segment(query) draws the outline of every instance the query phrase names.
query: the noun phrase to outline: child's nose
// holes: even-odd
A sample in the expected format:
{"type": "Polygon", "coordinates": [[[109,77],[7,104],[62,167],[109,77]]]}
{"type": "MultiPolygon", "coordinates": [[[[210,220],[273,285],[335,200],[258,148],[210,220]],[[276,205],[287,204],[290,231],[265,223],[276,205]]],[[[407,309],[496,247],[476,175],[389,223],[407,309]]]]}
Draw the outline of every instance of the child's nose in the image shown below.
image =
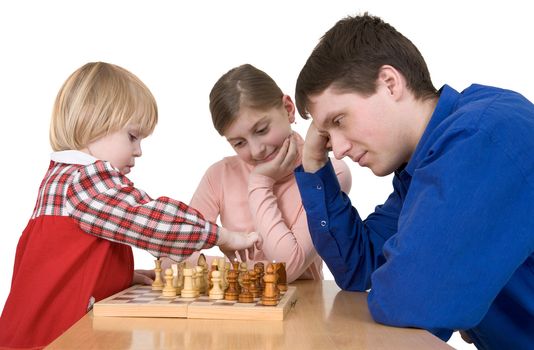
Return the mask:
{"type": "Polygon", "coordinates": [[[261,159],[265,152],[265,147],[262,143],[258,142],[251,142],[250,144],[250,148],[251,154],[254,159],[261,159]]]}
{"type": "Polygon", "coordinates": [[[134,152],[134,156],[138,157],[142,156],[142,149],[140,143],[139,145],[135,147],[134,152]]]}

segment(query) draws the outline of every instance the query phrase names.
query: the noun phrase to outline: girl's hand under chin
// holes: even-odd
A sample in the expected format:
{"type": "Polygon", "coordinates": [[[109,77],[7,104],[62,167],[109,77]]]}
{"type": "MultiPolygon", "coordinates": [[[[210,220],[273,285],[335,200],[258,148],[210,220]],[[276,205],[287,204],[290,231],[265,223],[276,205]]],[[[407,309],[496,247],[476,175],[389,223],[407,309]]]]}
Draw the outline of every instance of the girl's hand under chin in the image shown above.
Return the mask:
{"type": "Polygon", "coordinates": [[[296,161],[298,158],[298,149],[296,136],[292,133],[284,142],[280,148],[277,155],[271,160],[256,166],[252,172],[253,173],[269,177],[276,181],[292,173],[297,165],[296,161]]]}

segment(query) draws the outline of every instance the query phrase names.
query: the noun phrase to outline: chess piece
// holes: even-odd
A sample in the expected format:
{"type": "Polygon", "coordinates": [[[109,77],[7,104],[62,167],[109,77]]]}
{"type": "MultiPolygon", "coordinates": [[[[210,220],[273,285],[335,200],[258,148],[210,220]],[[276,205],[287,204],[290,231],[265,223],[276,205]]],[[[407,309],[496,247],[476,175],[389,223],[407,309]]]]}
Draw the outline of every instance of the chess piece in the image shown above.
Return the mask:
{"type": "Polygon", "coordinates": [[[250,280],[249,287],[249,291],[253,296],[253,298],[258,298],[260,295],[259,289],[257,287],[257,276],[255,271],[253,270],[251,270],[248,272],[250,280]]]}
{"type": "Polygon", "coordinates": [[[206,290],[206,285],[204,284],[203,273],[203,267],[201,266],[197,266],[195,267],[196,273],[196,289],[199,293],[200,294],[205,294],[206,290]]]}
{"type": "Polygon", "coordinates": [[[165,275],[164,277],[165,281],[165,285],[163,289],[162,290],[162,296],[165,297],[176,297],[177,293],[176,289],[173,285],[173,272],[171,268],[169,268],[165,270],[165,275]]]}
{"type": "Polygon", "coordinates": [[[251,293],[249,289],[250,285],[250,279],[249,274],[250,273],[246,272],[243,276],[243,284],[241,288],[241,291],[239,295],[238,300],[240,303],[252,303],[254,302],[254,298],[252,293],[251,293]]]}
{"type": "Polygon", "coordinates": [[[218,260],[218,270],[220,273],[221,282],[220,280],[221,286],[222,291],[226,290],[227,285],[226,284],[226,273],[225,275],[226,269],[226,260],[224,257],[220,257],[216,260],[218,260]]]}
{"type": "Polygon", "coordinates": [[[218,264],[217,259],[214,259],[212,262],[211,269],[209,273],[208,274],[208,292],[213,288],[212,277],[213,277],[212,275],[213,271],[217,271],[218,269],[218,264]]]}
{"type": "Polygon", "coordinates": [[[241,262],[239,266],[239,273],[238,280],[240,288],[242,288],[243,283],[243,279],[244,275],[248,270],[247,263],[245,262],[241,262]]]}
{"type": "Polygon", "coordinates": [[[185,266],[185,262],[181,262],[176,264],[172,264],[171,267],[173,271],[173,287],[175,287],[178,295],[180,294],[183,287],[184,281],[183,270],[185,266]]]}
{"type": "Polygon", "coordinates": [[[261,301],[262,300],[262,305],[275,306],[278,304],[278,293],[276,283],[276,277],[274,268],[273,264],[268,264],[263,278],[264,282],[264,288],[261,301]]]}
{"type": "Polygon", "coordinates": [[[238,300],[239,291],[237,289],[238,282],[237,281],[238,275],[238,271],[234,269],[228,272],[228,287],[224,295],[224,299],[227,300],[233,301],[238,300]]]}
{"type": "Polygon", "coordinates": [[[264,288],[264,283],[263,279],[264,273],[264,263],[262,262],[257,262],[254,266],[254,271],[256,272],[257,278],[256,283],[257,281],[257,289],[258,289],[260,293],[262,293],[264,288]]]}
{"type": "Polygon", "coordinates": [[[152,284],[152,290],[162,290],[164,285],[162,280],[161,277],[162,268],[161,267],[161,261],[159,258],[155,260],[155,264],[156,266],[154,270],[155,274],[155,278],[153,283],[152,284]]]}
{"type": "Polygon", "coordinates": [[[209,299],[213,300],[217,300],[225,298],[224,297],[224,293],[222,289],[221,288],[221,275],[220,271],[216,270],[212,271],[212,282],[213,286],[209,292],[209,299]]]}
{"type": "Polygon", "coordinates": [[[201,276],[201,286],[202,286],[201,290],[201,294],[206,295],[207,295],[209,291],[209,287],[208,277],[209,267],[205,257],[204,254],[200,254],[200,255],[197,261],[197,266],[198,266],[202,267],[201,276]]]}
{"type": "Polygon", "coordinates": [[[194,289],[192,275],[193,277],[193,270],[190,268],[184,268],[183,272],[184,276],[184,284],[183,288],[181,292],[181,296],[184,298],[195,298],[197,295],[195,290],[194,289]]]}
{"type": "Polygon", "coordinates": [[[276,271],[278,276],[277,282],[277,286],[279,290],[281,293],[285,293],[288,289],[287,277],[285,265],[285,262],[278,262],[280,263],[276,263],[277,267],[276,271]]]}
{"type": "Polygon", "coordinates": [[[233,263],[232,261],[232,266],[234,270],[238,271],[239,269],[239,262],[236,257],[235,259],[234,257],[233,263]]]}

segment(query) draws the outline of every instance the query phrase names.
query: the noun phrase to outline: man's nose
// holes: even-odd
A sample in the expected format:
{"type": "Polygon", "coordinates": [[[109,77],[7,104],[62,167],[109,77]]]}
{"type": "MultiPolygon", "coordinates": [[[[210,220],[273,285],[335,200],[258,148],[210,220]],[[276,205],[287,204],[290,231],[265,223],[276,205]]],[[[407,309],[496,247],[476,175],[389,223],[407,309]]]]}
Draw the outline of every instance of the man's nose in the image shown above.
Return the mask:
{"type": "Polygon", "coordinates": [[[351,143],[346,139],[338,135],[332,136],[332,134],[330,138],[330,142],[332,149],[333,153],[336,159],[340,160],[345,157],[350,150],[351,148],[351,143]]]}

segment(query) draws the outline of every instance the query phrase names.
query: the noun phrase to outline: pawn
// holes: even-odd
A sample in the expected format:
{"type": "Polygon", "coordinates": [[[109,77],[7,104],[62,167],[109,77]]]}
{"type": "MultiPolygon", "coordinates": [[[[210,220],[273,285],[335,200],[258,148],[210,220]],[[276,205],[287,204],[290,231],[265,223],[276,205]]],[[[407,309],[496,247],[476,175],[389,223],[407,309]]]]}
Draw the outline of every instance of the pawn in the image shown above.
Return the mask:
{"type": "Polygon", "coordinates": [[[243,284],[241,288],[241,291],[237,300],[241,303],[253,303],[254,299],[253,295],[250,291],[250,278],[248,272],[244,272],[246,273],[243,276],[243,284]]]}
{"type": "Polygon", "coordinates": [[[249,285],[249,291],[253,296],[253,298],[257,298],[260,296],[260,292],[257,286],[257,276],[255,271],[253,270],[249,271],[250,282],[249,285]]]}
{"type": "Polygon", "coordinates": [[[263,278],[264,282],[264,288],[262,296],[262,304],[269,306],[276,306],[278,303],[278,292],[276,284],[276,277],[274,268],[273,264],[268,264],[263,278]]]}
{"type": "Polygon", "coordinates": [[[214,259],[212,263],[211,268],[208,274],[208,295],[209,293],[209,289],[210,291],[213,287],[212,279],[213,275],[213,271],[217,271],[218,269],[217,259],[214,259]]]}
{"type": "Polygon", "coordinates": [[[162,268],[161,267],[161,260],[156,258],[155,263],[156,266],[154,270],[155,274],[155,278],[153,283],[152,284],[152,290],[162,290],[164,285],[162,280],[161,277],[162,268]]]}
{"type": "Polygon", "coordinates": [[[216,270],[215,270],[213,271],[212,272],[212,282],[213,286],[209,292],[209,299],[212,300],[219,300],[224,298],[224,293],[222,289],[221,288],[221,275],[220,271],[216,270]]]}
{"type": "Polygon", "coordinates": [[[228,283],[228,287],[225,293],[224,299],[226,300],[233,301],[238,300],[239,291],[237,289],[238,282],[237,281],[238,275],[238,271],[234,269],[235,270],[232,270],[228,271],[228,277],[227,275],[228,283]]]}
{"type": "Polygon", "coordinates": [[[164,275],[165,282],[165,286],[162,291],[162,296],[165,297],[176,297],[177,293],[176,289],[173,285],[173,272],[171,268],[169,268],[165,270],[165,277],[164,275]]]}
{"type": "Polygon", "coordinates": [[[285,265],[285,262],[280,262],[276,264],[277,266],[276,273],[277,271],[278,277],[277,282],[277,286],[281,293],[285,293],[288,289],[287,277],[285,265]]]}
{"type": "Polygon", "coordinates": [[[254,266],[254,271],[256,272],[257,278],[257,289],[261,292],[259,293],[263,292],[264,286],[263,275],[264,277],[264,263],[262,262],[257,262],[254,266]]]}

